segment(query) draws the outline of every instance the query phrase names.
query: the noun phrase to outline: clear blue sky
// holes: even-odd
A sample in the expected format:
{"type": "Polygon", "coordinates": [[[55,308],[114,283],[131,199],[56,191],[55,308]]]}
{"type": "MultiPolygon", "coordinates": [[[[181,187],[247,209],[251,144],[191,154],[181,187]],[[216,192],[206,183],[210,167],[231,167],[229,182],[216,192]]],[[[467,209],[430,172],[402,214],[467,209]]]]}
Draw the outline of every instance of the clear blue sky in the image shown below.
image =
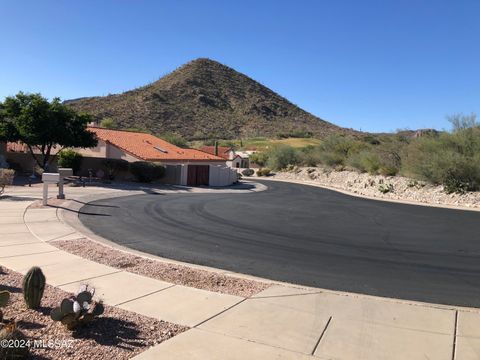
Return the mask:
{"type": "Polygon", "coordinates": [[[194,58],[208,57],[230,66],[257,80],[313,114],[342,126],[371,131],[391,131],[401,128],[450,128],[444,116],[455,112],[480,113],[480,0],[364,0],[270,1],[266,0],[182,1],[108,0],[92,1],[42,0],[28,1],[0,0],[0,100],[19,91],[40,92],[49,98],[58,96],[64,99],[121,92],[152,81],[194,58]]]}

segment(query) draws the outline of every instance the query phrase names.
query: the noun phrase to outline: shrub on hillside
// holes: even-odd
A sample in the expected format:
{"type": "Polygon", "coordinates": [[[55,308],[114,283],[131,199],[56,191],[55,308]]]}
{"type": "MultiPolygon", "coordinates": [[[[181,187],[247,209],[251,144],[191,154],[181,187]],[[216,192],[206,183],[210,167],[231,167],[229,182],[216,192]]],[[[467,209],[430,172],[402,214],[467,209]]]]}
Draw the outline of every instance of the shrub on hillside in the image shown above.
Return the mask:
{"type": "Polygon", "coordinates": [[[68,168],[72,168],[74,175],[80,169],[83,158],[84,157],[80,154],[71,149],[65,149],[61,151],[58,154],[57,162],[59,167],[68,168]]]}
{"type": "Polygon", "coordinates": [[[315,167],[322,162],[320,149],[319,149],[318,145],[317,147],[315,146],[309,145],[299,150],[299,154],[301,166],[302,165],[310,167],[315,167]]]}
{"type": "Polygon", "coordinates": [[[277,133],[277,138],[281,139],[292,138],[311,138],[313,135],[313,133],[309,131],[305,130],[291,130],[293,131],[283,132],[277,133]]]}
{"type": "Polygon", "coordinates": [[[137,161],[129,164],[129,170],[138,182],[142,182],[147,183],[157,180],[164,176],[165,172],[165,168],[161,165],[155,163],[143,161],[137,161]]]}
{"type": "Polygon", "coordinates": [[[262,167],[263,166],[265,166],[268,160],[268,155],[264,152],[256,152],[258,153],[254,153],[249,156],[249,159],[252,164],[255,164],[262,167]]]}
{"type": "Polygon", "coordinates": [[[361,172],[367,172],[371,174],[376,174],[380,168],[380,161],[377,155],[367,150],[365,150],[357,154],[353,155],[348,159],[347,164],[352,167],[353,167],[361,172]]]}
{"type": "Polygon", "coordinates": [[[267,159],[267,164],[269,168],[277,170],[285,169],[289,165],[296,165],[301,163],[301,158],[298,153],[297,150],[290,146],[284,145],[275,145],[267,151],[268,161],[267,159]]]}
{"type": "Polygon", "coordinates": [[[451,120],[454,128],[452,133],[445,133],[435,137],[419,138],[409,144],[403,163],[404,171],[410,176],[436,184],[442,184],[448,193],[456,192],[460,193],[480,190],[480,126],[470,117],[462,118],[457,115],[451,120]]]}
{"type": "Polygon", "coordinates": [[[112,180],[114,180],[118,173],[124,171],[128,171],[129,167],[129,165],[128,161],[121,159],[105,159],[102,161],[102,165],[105,171],[105,175],[107,179],[112,180]]]}
{"type": "Polygon", "coordinates": [[[355,139],[355,138],[336,135],[328,136],[319,147],[319,158],[322,164],[332,167],[335,167],[339,165],[346,165],[349,158],[368,148],[369,144],[366,142],[355,139]]]}
{"type": "Polygon", "coordinates": [[[173,133],[166,133],[162,135],[161,134],[160,138],[170,143],[179,147],[186,148],[188,147],[188,144],[186,140],[181,136],[177,134],[173,133]]]}

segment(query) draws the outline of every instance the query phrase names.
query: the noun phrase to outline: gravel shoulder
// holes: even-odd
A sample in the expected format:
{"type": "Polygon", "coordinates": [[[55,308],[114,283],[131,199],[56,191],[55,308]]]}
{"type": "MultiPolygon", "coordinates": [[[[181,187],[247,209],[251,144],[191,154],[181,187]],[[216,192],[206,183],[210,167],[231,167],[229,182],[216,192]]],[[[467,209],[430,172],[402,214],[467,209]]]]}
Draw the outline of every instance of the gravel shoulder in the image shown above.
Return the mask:
{"type": "Polygon", "coordinates": [[[270,284],[252,280],[244,279],[200,269],[172,263],[166,263],[158,260],[148,259],[108,247],[86,238],[80,239],[51,241],[50,244],[70,253],[74,254],[86,259],[140,275],[175,284],[180,285],[237,296],[248,297],[255,295],[270,286],[270,284]]]}
{"type": "Polygon", "coordinates": [[[49,315],[52,308],[57,307],[63,299],[73,295],[60,289],[46,285],[40,309],[36,310],[28,309],[24,302],[21,288],[22,280],[22,275],[13,271],[2,268],[0,272],[0,290],[7,290],[11,293],[9,302],[6,307],[2,308],[5,319],[15,319],[20,330],[31,340],[39,340],[46,344],[51,340],[65,346],[58,346],[30,349],[31,359],[49,359],[53,360],[70,359],[78,360],[89,359],[114,359],[118,360],[129,359],[149,348],[189,329],[186,327],[140,315],[129,311],[106,305],[104,314],[88,324],[73,332],[66,330],[61,323],[51,320],[49,315]]]}

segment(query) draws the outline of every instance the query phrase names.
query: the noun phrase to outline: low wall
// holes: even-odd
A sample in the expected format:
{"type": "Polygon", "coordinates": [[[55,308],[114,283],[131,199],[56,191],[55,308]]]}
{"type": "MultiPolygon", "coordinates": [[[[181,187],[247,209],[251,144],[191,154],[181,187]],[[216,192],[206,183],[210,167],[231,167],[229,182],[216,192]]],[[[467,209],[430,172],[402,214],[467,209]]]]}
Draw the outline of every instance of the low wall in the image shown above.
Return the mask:
{"type": "Polygon", "coordinates": [[[209,186],[226,186],[230,185],[234,183],[238,180],[238,175],[236,170],[225,166],[219,165],[210,165],[209,182],[209,186]]]}

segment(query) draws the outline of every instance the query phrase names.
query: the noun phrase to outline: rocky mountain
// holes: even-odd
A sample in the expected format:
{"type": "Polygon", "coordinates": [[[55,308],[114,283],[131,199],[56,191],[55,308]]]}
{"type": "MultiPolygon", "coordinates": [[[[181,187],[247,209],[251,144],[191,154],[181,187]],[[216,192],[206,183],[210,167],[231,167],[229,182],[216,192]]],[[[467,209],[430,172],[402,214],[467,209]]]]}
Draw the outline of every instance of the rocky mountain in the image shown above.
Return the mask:
{"type": "Polygon", "coordinates": [[[144,128],[155,134],[175,133],[189,139],[253,137],[257,136],[300,135],[308,133],[321,137],[334,133],[353,133],[353,130],[341,128],[323,120],[301,109],[273,91],[245,75],[240,73],[229,67],[209,59],[201,58],[184,65],[171,73],[148,85],[124,93],[99,97],[80,98],[66,101],[67,104],[79,111],[90,113],[99,121],[105,118],[111,118],[118,128],[144,128]]]}

